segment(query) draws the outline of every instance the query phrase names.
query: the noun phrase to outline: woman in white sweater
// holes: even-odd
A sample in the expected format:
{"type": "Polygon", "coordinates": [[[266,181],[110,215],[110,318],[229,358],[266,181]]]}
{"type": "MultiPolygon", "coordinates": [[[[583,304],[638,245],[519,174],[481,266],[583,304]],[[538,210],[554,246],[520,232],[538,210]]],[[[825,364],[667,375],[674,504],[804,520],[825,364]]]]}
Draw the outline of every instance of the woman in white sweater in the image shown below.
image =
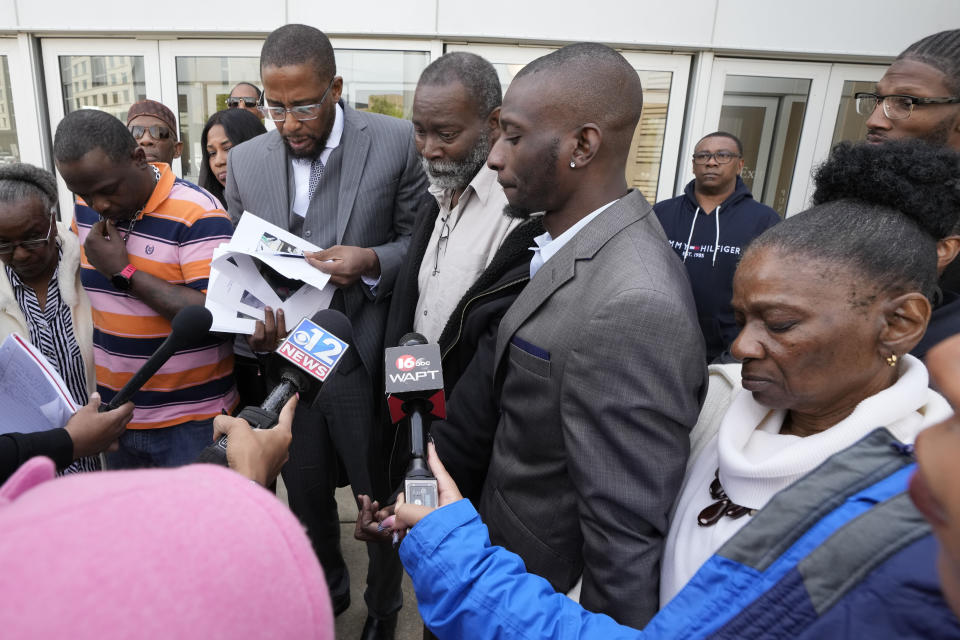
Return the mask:
{"type": "Polygon", "coordinates": [[[819,171],[814,202],[825,203],[765,233],[745,252],[735,277],[733,307],[742,329],[730,352],[741,363],[711,368],[711,403],[728,403],[726,410],[704,413],[693,434],[694,448],[666,541],[661,573],[661,609],[671,600],[709,558],[777,493],[881,425],[904,444],[912,444],[920,431],[950,415],[951,410],[941,396],[929,389],[928,371],[909,353],[922,337],[929,319],[936,280],[928,265],[953,256],[933,239],[946,236],[956,223],[960,196],[946,179],[957,173],[956,155],[911,142],[877,146],[841,146],[819,171]],[[910,229],[893,232],[898,224],[910,229]]]}

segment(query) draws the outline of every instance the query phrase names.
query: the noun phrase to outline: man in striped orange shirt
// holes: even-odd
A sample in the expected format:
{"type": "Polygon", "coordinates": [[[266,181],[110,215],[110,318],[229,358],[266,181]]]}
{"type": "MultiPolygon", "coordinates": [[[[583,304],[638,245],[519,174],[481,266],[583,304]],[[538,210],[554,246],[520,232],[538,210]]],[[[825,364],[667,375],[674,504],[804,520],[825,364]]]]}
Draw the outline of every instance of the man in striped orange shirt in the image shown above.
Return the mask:
{"type": "MultiPolygon", "coordinates": [[[[232,224],[218,201],[204,189],[175,177],[166,163],[148,163],[143,152],[121,121],[101,111],[81,110],[67,115],[57,128],[54,144],[55,164],[70,190],[78,196],[73,224],[83,246],[81,280],[89,296],[93,313],[97,389],[107,403],[171,332],[170,320],[184,306],[204,303],[213,249],[232,235],[232,224]]],[[[120,438],[120,451],[107,457],[110,467],[175,466],[192,462],[212,438],[212,419],[223,410],[231,410],[237,402],[231,342],[211,334],[198,347],[178,352],[132,397],[136,408],[127,432],[120,438]]]]}

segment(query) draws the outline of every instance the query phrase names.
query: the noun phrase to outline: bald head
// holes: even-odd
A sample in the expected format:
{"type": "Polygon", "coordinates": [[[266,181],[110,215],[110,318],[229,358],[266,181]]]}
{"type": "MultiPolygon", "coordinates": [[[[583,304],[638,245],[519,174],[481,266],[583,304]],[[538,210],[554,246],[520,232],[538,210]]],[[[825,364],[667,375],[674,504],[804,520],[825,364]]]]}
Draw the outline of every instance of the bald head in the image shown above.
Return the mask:
{"type": "Polygon", "coordinates": [[[555,237],[587,213],[628,193],[625,169],[633,136],[642,111],[642,89],[636,72],[622,56],[611,48],[599,44],[583,43],[567,46],[530,63],[515,78],[506,92],[500,114],[501,134],[488,156],[488,165],[497,172],[508,201],[507,215],[525,217],[539,211],[544,211],[544,226],[555,237]]]}
{"type": "Polygon", "coordinates": [[[518,73],[514,82],[525,80],[536,82],[544,87],[551,97],[544,103],[571,128],[589,122],[597,124],[603,132],[605,143],[627,150],[641,115],[643,100],[641,82],[636,72],[622,55],[610,47],[596,43],[575,43],[533,61],[518,73]]]}

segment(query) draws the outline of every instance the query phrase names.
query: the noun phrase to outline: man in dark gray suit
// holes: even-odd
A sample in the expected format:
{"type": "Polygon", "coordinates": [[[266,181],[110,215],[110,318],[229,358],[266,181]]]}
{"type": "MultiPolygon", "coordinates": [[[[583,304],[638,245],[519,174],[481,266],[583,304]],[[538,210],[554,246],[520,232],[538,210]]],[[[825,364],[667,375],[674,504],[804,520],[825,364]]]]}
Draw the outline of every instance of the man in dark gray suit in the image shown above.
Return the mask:
{"type": "MultiPolygon", "coordinates": [[[[292,510],[304,521],[326,574],[336,614],[349,607],[349,577],[339,548],[339,523],[334,494],[341,462],[355,493],[386,497],[385,472],[370,467],[381,436],[374,429],[374,383],[382,377],[383,333],[388,305],[382,301],[391,292],[427,183],[415,148],[412,127],[408,121],[355,111],[341,101],[342,79],[337,75],[333,49],[324,33],[304,25],[285,25],[269,35],[260,54],[265,115],[275,121],[277,129],[234,148],[229,155],[225,200],[234,221],[246,210],[325,248],[309,260],[316,267],[331,274],[331,280],[338,288],[330,306],[344,311],[353,324],[352,346],[332,379],[326,382],[313,407],[297,408],[290,459],[283,472],[292,510]]],[[[399,561],[390,546],[370,542],[367,599],[369,615],[363,638],[391,637],[401,603],[399,561]]],[[[277,336],[300,318],[284,319],[280,311],[267,313],[266,324],[260,324],[250,344],[258,351],[272,350],[277,336]]]]}
{"type": "Polygon", "coordinates": [[[622,624],[641,628],[658,609],[659,563],[670,510],[681,483],[689,450],[688,433],[696,421],[706,384],[703,342],[688,279],[644,196],[627,187],[624,170],[643,102],[639,78],[626,60],[614,50],[599,44],[573,44],[532,62],[517,75],[504,97],[500,121],[502,133],[488,156],[509,201],[508,212],[523,217],[542,210],[546,234],[536,237],[531,280],[500,323],[494,359],[502,412],[479,509],[494,541],[521,555],[528,570],[546,578],[561,593],[573,589],[581,577],[580,603],[589,610],[606,613],[622,624]]]}

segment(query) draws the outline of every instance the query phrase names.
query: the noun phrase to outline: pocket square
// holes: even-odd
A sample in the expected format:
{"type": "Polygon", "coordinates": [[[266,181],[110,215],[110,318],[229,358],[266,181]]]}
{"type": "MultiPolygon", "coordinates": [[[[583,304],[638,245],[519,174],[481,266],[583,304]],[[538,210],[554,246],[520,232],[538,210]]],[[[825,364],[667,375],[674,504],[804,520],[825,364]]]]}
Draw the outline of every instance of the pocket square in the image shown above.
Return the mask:
{"type": "Polygon", "coordinates": [[[549,352],[517,336],[513,336],[511,339],[511,343],[525,352],[538,358],[548,361],[550,360],[550,356],[549,352]]]}

